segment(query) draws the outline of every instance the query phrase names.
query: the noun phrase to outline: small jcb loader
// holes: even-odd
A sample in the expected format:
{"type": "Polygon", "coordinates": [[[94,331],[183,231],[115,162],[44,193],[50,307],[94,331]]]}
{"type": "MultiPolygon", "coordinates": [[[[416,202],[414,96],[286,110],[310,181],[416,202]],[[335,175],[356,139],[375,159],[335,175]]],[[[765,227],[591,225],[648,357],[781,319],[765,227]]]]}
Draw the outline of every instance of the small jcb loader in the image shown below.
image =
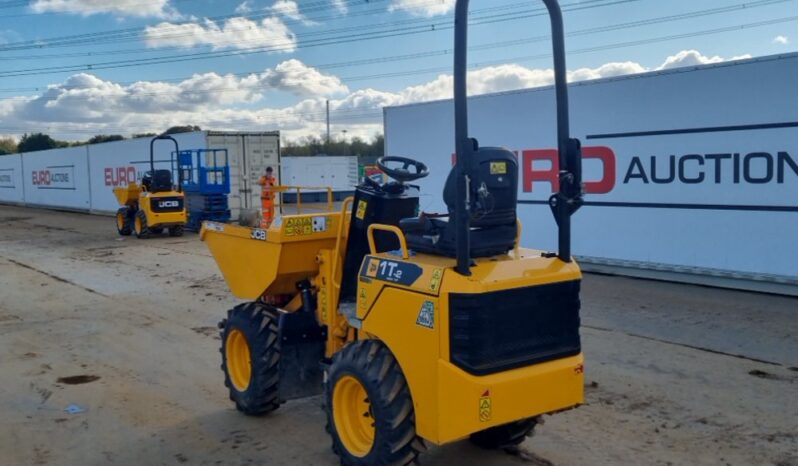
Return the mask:
{"type": "Polygon", "coordinates": [[[568,410],[583,403],[583,358],[579,339],[580,271],[570,254],[570,217],[582,203],[580,141],[570,138],[561,10],[556,0],[544,0],[551,17],[555,59],[560,189],[549,201],[559,228],[558,253],[520,247],[517,214],[518,167],[514,153],[502,148],[482,147],[468,135],[466,87],[467,0],[456,1],[455,80],[456,162],[442,191],[448,215],[418,214],[419,188],[409,183],[429,174],[424,163],[401,157],[384,157],[377,163],[393,181],[382,184],[366,179],[336,212],[281,216],[266,230],[206,222],[201,233],[234,296],[250,301],[232,308],[220,324],[222,365],[229,394],[238,410],[254,416],[275,411],[284,401],[321,393],[333,450],[344,465],[403,465],[415,463],[427,442],[438,445],[465,438],[484,448],[514,447],[532,432],[541,415],[568,410]]]}
{"type": "Polygon", "coordinates": [[[143,175],[141,183],[131,182],[127,187],[117,187],[112,190],[121,206],[116,215],[117,231],[121,236],[128,236],[134,233],[139,238],[148,238],[152,235],[160,235],[166,228],[170,236],[182,236],[187,219],[181,176],[182,171],[181,167],[177,167],[178,183],[173,185],[173,170],[161,169],[155,170],[154,151],[154,143],[159,140],[168,140],[173,142],[175,147],[175,154],[179,154],[178,144],[175,139],[167,135],[158,135],[150,141],[150,170],[143,175]]]}

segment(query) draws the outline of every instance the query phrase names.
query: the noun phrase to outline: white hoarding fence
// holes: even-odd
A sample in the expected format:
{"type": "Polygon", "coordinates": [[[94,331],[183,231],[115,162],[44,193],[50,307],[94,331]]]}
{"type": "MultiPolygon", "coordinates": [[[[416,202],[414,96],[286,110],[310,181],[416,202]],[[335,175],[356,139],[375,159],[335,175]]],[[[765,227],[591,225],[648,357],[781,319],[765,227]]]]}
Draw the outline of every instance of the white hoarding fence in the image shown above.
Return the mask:
{"type": "MultiPolygon", "coordinates": [[[[139,182],[145,173],[150,170],[150,138],[138,138],[97,144],[4,156],[0,156],[0,202],[82,210],[101,213],[113,213],[119,208],[112,188],[125,186],[133,182],[139,182]]],[[[226,149],[231,170],[231,192],[229,196],[229,205],[234,219],[243,213],[257,211],[260,207],[260,189],[255,183],[267,166],[280,167],[279,132],[231,132],[199,131],[172,135],[176,139],[180,150],[215,149],[226,149]]],[[[156,140],[154,147],[155,169],[172,169],[173,142],[166,140],[156,140]]]]}
{"type": "Polygon", "coordinates": [[[24,194],[21,158],[19,154],[0,156],[0,202],[19,203],[24,202],[24,194]]]}
{"type": "Polygon", "coordinates": [[[25,202],[34,205],[80,209],[90,209],[90,200],[87,161],[87,146],[68,148],[22,154],[23,178],[24,182],[25,202]]]}
{"type": "MultiPolygon", "coordinates": [[[[574,217],[574,253],[590,262],[759,280],[798,286],[798,249],[793,245],[798,232],[798,91],[793,79],[798,73],[798,54],[591,82],[571,85],[572,134],[583,141],[585,205],[574,217]]],[[[484,146],[504,146],[517,153],[519,164],[519,215],[523,225],[523,245],[550,250],[556,249],[556,229],[547,200],[558,188],[558,175],[553,88],[543,88],[471,98],[470,132],[484,146]]],[[[401,155],[417,158],[430,166],[431,176],[419,181],[423,191],[422,210],[445,211],[440,192],[450,168],[454,142],[452,102],[443,101],[385,109],[386,155],[401,155]]]]}

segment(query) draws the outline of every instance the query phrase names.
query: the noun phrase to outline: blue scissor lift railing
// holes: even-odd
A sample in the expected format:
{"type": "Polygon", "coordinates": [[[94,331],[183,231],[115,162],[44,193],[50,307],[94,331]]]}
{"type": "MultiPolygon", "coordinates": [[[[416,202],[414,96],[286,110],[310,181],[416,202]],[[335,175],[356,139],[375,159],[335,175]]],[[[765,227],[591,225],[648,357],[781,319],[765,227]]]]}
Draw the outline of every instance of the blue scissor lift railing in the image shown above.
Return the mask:
{"type": "Polygon", "coordinates": [[[186,227],[191,230],[200,230],[203,221],[229,222],[231,216],[227,197],[231,190],[228,153],[226,149],[194,149],[192,150],[182,150],[173,156],[177,163],[177,168],[182,175],[182,188],[185,193],[189,219],[186,227]]]}

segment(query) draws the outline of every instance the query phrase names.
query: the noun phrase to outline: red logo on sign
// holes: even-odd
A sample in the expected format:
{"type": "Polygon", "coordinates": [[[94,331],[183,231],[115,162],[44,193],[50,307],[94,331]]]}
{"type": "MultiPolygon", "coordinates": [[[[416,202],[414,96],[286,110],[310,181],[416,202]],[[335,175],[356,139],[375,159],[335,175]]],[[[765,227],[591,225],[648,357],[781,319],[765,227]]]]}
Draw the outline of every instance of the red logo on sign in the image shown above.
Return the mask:
{"type": "Polygon", "coordinates": [[[43,185],[48,187],[51,183],[51,178],[49,170],[41,170],[37,171],[33,170],[32,173],[32,182],[34,186],[43,185]]]}
{"type": "MultiPolygon", "coordinates": [[[[552,193],[559,191],[559,160],[558,151],[554,149],[544,150],[526,150],[522,152],[523,192],[532,192],[536,182],[544,182],[549,184],[552,193]],[[535,162],[547,162],[548,167],[540,168],[535,162]]],[[[615,188],[616,172],[616,156],[610,148],[602,146],[582,147],[582,154],[583,160],[590,159],[597,159],[601,161],[603,166],[603,175],[600,180],[584,181],[585,192],[591,194],[605,194],[610,192],[615,188]]]]}
{"type": "Polygon", "coordinates": [[[137,175],[135,167],[131,166],[125,167],[108,167],[104,169],[104,180],[106,186],[126,186],[136,181],[136,175],[137,175]]]}

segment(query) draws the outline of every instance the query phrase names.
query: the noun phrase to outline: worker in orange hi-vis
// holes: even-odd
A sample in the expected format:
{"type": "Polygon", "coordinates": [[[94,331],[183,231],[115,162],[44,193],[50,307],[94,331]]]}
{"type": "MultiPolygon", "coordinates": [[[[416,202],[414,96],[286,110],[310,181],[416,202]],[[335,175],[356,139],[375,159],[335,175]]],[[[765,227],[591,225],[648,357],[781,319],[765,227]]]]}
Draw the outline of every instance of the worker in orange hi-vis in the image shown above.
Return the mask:
{"type": "Polygon", "coordinates": [[[261,228],[269,228],[274,218],[274,212],[275,208],[274,197],[275,194],[273,188],[276,184],[276,180],[273,175],[273,171],[271,166],[266,168],[265,175],[261,176],[257,183],[262,187],[261,197],[262,203],[262,215],[261,228]]]}

